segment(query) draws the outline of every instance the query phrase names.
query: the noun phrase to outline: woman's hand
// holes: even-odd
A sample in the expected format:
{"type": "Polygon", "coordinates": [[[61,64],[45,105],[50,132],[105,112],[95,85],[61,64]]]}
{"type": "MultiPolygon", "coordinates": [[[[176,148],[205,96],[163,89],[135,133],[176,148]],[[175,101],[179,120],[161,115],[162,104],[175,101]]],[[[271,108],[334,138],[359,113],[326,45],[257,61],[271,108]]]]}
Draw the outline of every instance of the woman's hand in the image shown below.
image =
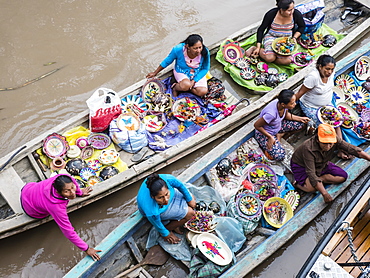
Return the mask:
{"type": "Polygon", "coordinates": [[[193,89],[195,85],[196,82],[194,80],[190,80],[191,85],[190,89],[193,89]]]}
{"type": "Polygon", "coordinates": [[[100,256],[96,253],[98,252],[102,252],[102,250],[95,250],[94,248],[90,248],[90,246],[85,252],[95,261],[100,260],[100,256]]]}
{"type": "Polygon", "coordinates": [[[259,57],[260,47],[257,46],[255,50],[251,53],[251,56],[255,58],[259,57]]]}
{"type": "Polygon", "coordinates": [[[189,206],[194,209],[195,209],[196,205],[196,202],[194,196],[192,200],[188,202],[188,206],[189,206]]]}
{"type": "Polygon", "coordinates": [[[174,235],[173,232],[169,232],[171,233],[168,236],[164,237],[163,237],[165,241],[171,244],[176,244],[180,243],[181,239],[174,235]]]}
{"type": "Polygon", "coordinates": [[[81,188],[82,193],[81,197],[88,196],[90,195],[90,193],[93,189],[90,185],[89,187],[83,188],[81,188]]]}
{"type": "Polygon", "coordinates": [[[307,124],[311,119],[307,117],[299,117],[299,120],[297,121],[307,124]]]}
{"type": "Polygon", "coordinates": [[[155,72],[150,72],[152,73],[148,73],[146,77],[148,79],[153,78],[157,75],[156,74],[155,72]]]}
{"type": "Polygon", "coordinates": [[[267,149],[271,150],[273,146],[274,145],[276,140],[275,139],[273,136],[269,136],[268,138],[267,145],[267,149]]]}

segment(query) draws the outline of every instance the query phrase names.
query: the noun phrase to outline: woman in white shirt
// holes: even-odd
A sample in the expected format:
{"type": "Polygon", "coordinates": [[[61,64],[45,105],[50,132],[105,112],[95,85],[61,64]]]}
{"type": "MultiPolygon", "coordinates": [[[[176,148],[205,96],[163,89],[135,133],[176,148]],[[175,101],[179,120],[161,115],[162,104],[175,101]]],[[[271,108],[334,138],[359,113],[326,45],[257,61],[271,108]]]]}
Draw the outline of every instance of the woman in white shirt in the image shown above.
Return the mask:
{"type": "Polygon", "coordinates": [[[319,57],[316,63],[316,68],[308,74],[305,78],[301,87],[296,95],[296,99],[300,101],[300,105],[303,112],[306,116],[311,118],[315,123],[316,128],[320,123],[317,116],[317,109],[322,106],[330,105],[332,100],[333,95],[334,79],[334,71],[336,63],[333,57],[329,55],[324,54],[319,57]]]}

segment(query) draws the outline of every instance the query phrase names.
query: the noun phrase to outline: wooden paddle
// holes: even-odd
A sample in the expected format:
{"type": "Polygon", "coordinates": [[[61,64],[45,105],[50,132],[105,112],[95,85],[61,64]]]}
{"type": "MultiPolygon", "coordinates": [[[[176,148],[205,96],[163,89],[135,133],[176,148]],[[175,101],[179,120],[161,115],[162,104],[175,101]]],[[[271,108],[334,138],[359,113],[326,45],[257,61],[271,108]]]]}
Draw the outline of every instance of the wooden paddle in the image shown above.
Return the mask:
{"type": "Polygon", "coordinates": [[[138,264],[131,268],[121,273],[114,278],[118,278],[123,277],[126,275],[136,269],[144,265],[155,265],[160,266],[164,264],[168,259],[169,258],[169,254],[159,245],[154,245],[156,246],[151,247],[148,252],[144,259],[138,264]]]}

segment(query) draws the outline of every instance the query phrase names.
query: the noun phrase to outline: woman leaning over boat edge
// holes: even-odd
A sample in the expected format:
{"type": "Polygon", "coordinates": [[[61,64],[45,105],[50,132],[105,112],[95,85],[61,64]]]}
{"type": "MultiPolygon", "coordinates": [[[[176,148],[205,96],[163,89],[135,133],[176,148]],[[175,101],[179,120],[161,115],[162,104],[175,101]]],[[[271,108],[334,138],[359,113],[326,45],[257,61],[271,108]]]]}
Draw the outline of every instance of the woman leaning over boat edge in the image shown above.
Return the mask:
{"type": "Polygon", "coordinates": [[[172,49],[168,56],[163,60],[155,71],[147,74],[146,78],[153,78],[162,70],[171,64],[175,60],[175,65],[173,71],[173,73],[177,83],[174,83],[172,88],[175,98],[179,92],[189,91],[194,94],[201,97],[205,95],[208,91],[206,75],[210,68],[210,54],[208,48],[204,46],[202,36],[195,34],[191,34],[184,41],[172,48],[172,49]]]}
{"type": "Polygon", "coordinates": [[[102,251],[92,248],[78,236],[70,222],[67,212],[67,204],[77,196],[81,197],[88,196],[93,189],[90,187],[80,189],[75,179],[68,175],[60,174],[40,182],[34,182],[26,184],[22,189],[20,198],[23,210],[31,217],[40,219],[51,215],[65,236],[68,239],[81,250],[85,252],[95,260],[100,260],[100,256],[96,253],[102,251]]]}
{"type": "Polygon", "coordinates": [[[195,199],[182,182],[173,176],[168,174],[155,174],[155,173],[148,176],[146,180],[142,183],[137,196],[137,202],[139,210],[157,230],[168,243],[174,244],[179,243],[181,239],[176,236],[173,232],[182,233],[179,229],[182,226],[195,215],[194,209],[196,204],[195,199]]]}
{"type": "Polygon", "coordinates": [[[299,36],[303,33],[306,26],[301,12],[295,9],[293,0],[277,0],[276,5],[277,7],[270,10],[265,14],[262,22],[257,31],[257,45],[247,50],[246,55],[256,57],[260,56],[264,61],[278,64],[287,65],[291,64],[291,56],[282,56],[275,53],[272,48],[272,44],[275,39],[281,37],[292,37],[295,43],[299,36]],[[294,27],[297,26],[297,29],[294,27]]]}

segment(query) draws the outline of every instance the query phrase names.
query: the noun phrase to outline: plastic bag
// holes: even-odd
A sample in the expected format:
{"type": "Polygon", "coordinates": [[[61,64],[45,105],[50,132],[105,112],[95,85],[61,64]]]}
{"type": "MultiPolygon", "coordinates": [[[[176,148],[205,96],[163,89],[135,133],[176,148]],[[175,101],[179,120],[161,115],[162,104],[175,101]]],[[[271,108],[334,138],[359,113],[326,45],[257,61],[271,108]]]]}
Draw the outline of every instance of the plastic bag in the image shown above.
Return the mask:
{"type": "Polygon", "coordinates": [[[299,4],[294,7],[302,13],[306,26],[304,32],[304,34],[316,32],[321,26],[324,20],[325,15],[323,11],[323,9],[325,6],[324,0],[314,0],[307,3],[299,4]]]}
{"type": "Polygon", "coordinates": [[[240,250],[246,240],[246,238],[243,233],[243,228],[241,223],[235,219],[230,217],[216,217],[214,221],[218,223],[216,229],[217,236],[221,238],[228,246],[234,253],[240,250]]]}
{"type": "Polygon", "coordinates": [[[121,113],[121,101],[117,93],[110,89],[104,88],[98,88],[93,94],[86,102],[88,107],[90,111],[89,115],[90,119],[89,123],[90,125],[90,130],[93,132],[101,132],[108,128],[110,123],[114,118],[118,117],[121,113]]]}
{"type": "Polygon", "coordinates": [[[139,129],[135,130],[122,130],[118,128],[117,123],[117,119],[115,119],[110,122],[109,134],[114,143],[115,143],[122,149],[127,152],[132,153],[136,153],[144,147],[148,145],[148,141],[145,127],[141,122],[139,129]]]}

